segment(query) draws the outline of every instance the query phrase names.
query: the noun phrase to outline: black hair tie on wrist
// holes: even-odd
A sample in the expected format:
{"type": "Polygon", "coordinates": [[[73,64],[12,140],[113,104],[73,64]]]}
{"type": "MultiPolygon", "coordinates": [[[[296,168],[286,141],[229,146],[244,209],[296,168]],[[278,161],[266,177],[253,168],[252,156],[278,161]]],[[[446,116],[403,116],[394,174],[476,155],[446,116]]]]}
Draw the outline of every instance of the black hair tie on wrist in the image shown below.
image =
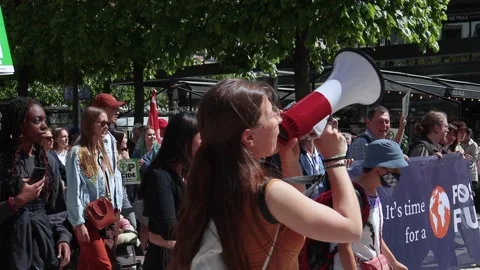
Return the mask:
{"type": "Polygon", "coordinates": [[[325,163],[344,160],[346,159],[346,156],[334,156],[334,157],[327,159],[323,160],[323,163],[325,163]]]}

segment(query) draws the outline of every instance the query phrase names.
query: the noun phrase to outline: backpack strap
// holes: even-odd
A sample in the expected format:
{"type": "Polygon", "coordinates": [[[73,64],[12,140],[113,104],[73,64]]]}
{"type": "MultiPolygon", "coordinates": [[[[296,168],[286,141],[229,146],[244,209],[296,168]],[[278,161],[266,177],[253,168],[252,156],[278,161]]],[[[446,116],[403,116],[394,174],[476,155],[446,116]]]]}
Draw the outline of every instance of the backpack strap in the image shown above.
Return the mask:
{"type": "Polygon", "coordinates": [[[359,135],[352,141],[352,142],[359,138],[363,138],[363,139],[367,140],[367,141],[369,145],[372,141],[371,137],[366,134],[367,133],[363,133],[359,135]]]}
{"type": "Polygon", "coordinates": [[[277,224],[276,232],[274,237],[272,245],[267,256],[263,266],[262,269],[262,270],[266,270],[267,267],[269,263],[271,256],[273,253],[274,247],[275,247],[279,232],[280,228],[280,224],[277,224]]]}
{"type": "MultiPolygon", "coordinates": [[[[352,181],[359,204],[361,212],[362,220],[362,228],[364,228],[368,220],[368,219],[370,212],[370,206],[368,203],[368,197],[366,192],[362,186],[356,182],[352,181]]],[[[337,244],[328,255],[329,259],[332,263],[333,266],[333,260],[335,255],[338,251],[338,244],[337,244]]]]}

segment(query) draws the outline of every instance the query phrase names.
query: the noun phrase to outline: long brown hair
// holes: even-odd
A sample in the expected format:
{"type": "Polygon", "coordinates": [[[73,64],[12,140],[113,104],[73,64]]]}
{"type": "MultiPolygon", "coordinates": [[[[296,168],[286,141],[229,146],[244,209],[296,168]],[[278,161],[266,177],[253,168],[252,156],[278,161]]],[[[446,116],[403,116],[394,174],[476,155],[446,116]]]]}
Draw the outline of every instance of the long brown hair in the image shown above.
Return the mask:
{"type": "Polygon", "coordinates": [[[197,115],[199,129],[202,139],[202,144],[198,150],[193,161],[176,230],[176,244],[172,256],[171,269],[189,269],[193,258],[199,250],[203,234],[210,219],[214,220],[223,249],[222,257],[228,269],[249,269],[245,248],[244,238],[240,235],[241,226],[246,220],[243,214],[247,205],[254,205],[256,197],[264,179],[263,171],[259,163],[245,148],[241,142],[241,135],[245,129],[254,128],[257,124],[261,115],[260,107],[265,97],[272,101],[274,96],[273,89],[265,83],[248,81],[239,79],[227,79],[220,82],[206,93],[200,103],[197,115]]]}
{"type": "Polygon", "coordinates": [[[95,123],[101,114],[106,114],[104,110],[99,108],[93,107],[86,107],[83,112],[81,119],[81,123],[79,145],[80,145],[79,154],[80,167],[81,167],[87,177],[91,177],[98,174],[98,169],[96,156],[92,154],[94,153],[103,154],[102,165],[103,169],[107,169],[110,173],[114,173],[107,154],[105,150],[103,141],[95,140],[95,137],[91,135],[94,134],[94,129],[95,123]]]}
{"type": "MultiPolygon", "coordinates": [[[[57,140],[63,130],[64,131],[69,135],[68,130],[62,127],[58,127],[58,128],[53,129],[52,133],[53,133],[52,135],[54,139],[54,142],[53,149],[56,151],[58,144],[56,140],[57,140]]],[[[67,149],[62,149],[64,150],[68,150],[68,146],[67,144],[67,149]]]]}

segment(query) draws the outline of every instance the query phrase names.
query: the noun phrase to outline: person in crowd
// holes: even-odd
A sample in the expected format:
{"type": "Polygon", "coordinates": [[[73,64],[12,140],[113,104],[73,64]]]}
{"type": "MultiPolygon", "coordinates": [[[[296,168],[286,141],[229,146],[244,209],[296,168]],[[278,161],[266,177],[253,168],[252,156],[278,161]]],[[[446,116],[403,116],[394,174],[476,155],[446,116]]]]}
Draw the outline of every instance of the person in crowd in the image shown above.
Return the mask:
{"type": "MultiPolygon", "coordinates": [[[[120,187],[115,191],[119,193],[115,195],[119,198],[123,198],[122,177],[120,172],[117,167],[118,163],[118,156],[117,143],[113,135],[109,131],[111,126],[116,124],[117,122],[121,107],[125,105],[125,102],[119,101],[109,94],[105,93],[100,94],[96,95],[92,103],[92,107],[100,108],[106,113],[108,121],[108,128],[107,135],[103,139],[104,148],[106,152],[108,157],[114,173],[115,181],[120,187]]],[[[113,253],[111,253],[111,258],[113,258],[113,253]]]]}
{"type": "Polygon", "coordinates": [[[459,152],[463,154],[464,154],[464,152],[460,145],[460,143],[458,140],[458,130],[456,126],[452,124],[448,124],[448,132],[444,139],[440,144],[442,145],[443,151],[443,152],[448,153],[452,153],[459,152]]]}
{"type": "Polygon", "coordinates": [[[66,182],[66,172],[65,170],[66,156],[69,149],[69,136],[68,131],[64,128],[56,128],[53,132],[54,145],[53,149],[50,153],[56,160],[59,166],[60,173],[64,182],[66,182]]]}
{"type": "Polygon", "coordinates": [[[126,132],[124,130],[117,128],[118,129],[113,129],[111,132],[115,139],[117,143],[118,154],[118,158],[119,160],[124,159],[130,159],[128,148],[128,141],[126,132]]]}
{"type": "Polygon", "coordinates": [[[160,135],[160,141],[157,143],[162,144],[163,139],[165,135],[166,129],[168,125],[168,121],[163,118],[158,118],[158,122],[160,135]]]}
{"type": "Polygon", "coordinates": [[[352,142],[352,135],[350,133],[346,132],[342,132],[342,135],[345,137],[347,145],[350,146],[352,142]]]}
{"type": "MultiPolygon", "coordinates": [[[[132,156],[133,158],[137,158],[143,161],[141,165],[145,162],[145,158],[146,159],[150,161],[154,159],[152,158],[155,157],[161,145],[157,142],[155,130],[151,127],[147,127],[141,137],[138,141],[133,154],[132,156]],[[147,156],[149,157],[144,157],[147,156]]],[[[149,163],[145,165],[148,167],[149,163]]]]}
{"type": "Polygon", "coordinates": [[[80,129],[77,127],[73,127],[68,131],[69,135],[69,141],[70,147],[74,145],[77,141],[78,137],[80,134],[80,129]]]}
{"type": "MultiPolygon", "coordinates": [[[[353,140],[348,149],[347,155],[349,159],[359,160],[363,160],[365,158],[366,148],[369,143],[378,139],[384,139],[388,138],[390,131],[390,117],[388,109],[380,105],[373,105],[369,110],[367,114],[366,124],[366,128],[365,132],[360,134],[353,140]]],[[[402,140],[405,128],[407,122],[402,115],[401,117],[398,131],[393,140],[394,141],[400,144],[402,140]]]]}
{"type": "Polygon", "coordinates": [[[143,269],[167,269],[169,255],[175,244],[175,240],[174,227],[177,221],[177,217],[183,197],[185,181],[192,160],[201,142],[200,135],[198,131],[196,115],[190,112],[177,113],[172,117],[164,135],[164,139],[161,147],[157,155],[147,170],[143,178],[139,195],[143,199],[144,205],[144,213],[148,218],[149,243],[146,254],[143,269]]]}
{"type": "MultiPolygon", "coordinates": [[[[112,134],[115,138],[117,142],[117,149],[119,149],[118,160],[126,160],[130,159],[128,150],[127,141],[127,135],[124,130],[117,129],[112,130],[112,134]]],[[[125,217],[133,227],[135,230],[137,227],[135,213],[133,208],[131,202],[128,197],[125,183],[122,180],[123,186],[123,199],[122,210],[121,215],[125,217]]]]}
{"type": "Polygon", "coordinates": [[[67,186],[67,204],[68,218],[74,229],[80,248],[80,253],[78,269],[112,269],[112,265],[115,266],[116,259],[115,255],[116,239],[118,235],[119,215],[122,205],[122,183],[117,179],[103,142],[108,133],[108,117],[104,110],[94,107],[89,107],[83,110],[81,121],[81,133],[78,144],[71,148],[66,158],[67,186]],[[116,221],[105,229],[99,230],[86,216],[86,209],[88,204],[102,197],[106,197],[111,202],[115,211],[116,221]]]}
{"type": "Polygon", "coordinates": [[[46,115],[40,103],[30,98],[18,97],[9,101],[6,108],[2,113],[2,118],[0,134],[0,208],[0,260],[5,269],[57,269],[65,267],[69,264],[71,235],[63,224],[66,219],[65,203],[58,166],[54,160],[45,150],[42,146],[42,142],[48,129],[46,115]]]}
{"type": "Polygon", "coordinates": [[[479,157],[479,151],[477,143],[472,139],[473,133],[472,129],[468,128],[467,127],[465,135],[461,144],[462,149],[464,150],[465,155],[465,159],[469,160],[471,163],[471,173],[472,181],[474,182],[478,182],[477,162],[479,157]]]}
{"type": "Polygon", "coordinates": [[[397,260],[386,244],[382,237],[383,222],[382,205],[378,194],[377,189],[381,187],[391,189],[400,181],[400,169],[408,166],[403,153],[398,144],[392,141],[385,139],[379,139],[369,144],[367,148],[366,156],[362,164],[363,172],[356,180],[364,189],[367,194],[370,207],[369,217],[363,231],[360,241],[338,245],[338,252],[334,257],[334,265],[333,269],[354,269],[361,268],[362,262],[373,260],[382,255],[385,256],[388,261],[393,268],[399,270],[408,268],[397,260]]]}
{"type": "Polygon", "coordinates": [[[466,124],[464,121],[458,120],[454,120],[456,121],[452,121],[452,124],[456,126],[458,131],[457,138],[460,143],[461,144],[464,140],[465,142],[465,138],[467,130],[468,129],[466,124]]]}
{"type": "Polygon", "coordinates": [[[408,155],[409,157],[424,156],[436,155],[441,157],[444,152],[441,146],[440,147],[440,142],[444,141],[447,135],[449,130],[449,126],[447,121],[447,117],[445,113],[436,111],[431,111],[425,114],[420,123],[415,126],[415,131],[420,138],[417,140],[410,146],[408,155]]]}
{"type": "Polygon", "coordinates": [[[365,123],[366,123],[366,128],[365,132],[361,134],[354,140],[352,142],[349,148],[348,155],[349,158],[353,158],[355,160],[363,160],[365,157],[366,148],[368,144],[377,139],[382,139],[387,138],[390,130],[390,117],[388,109],[380,105],[374,105],[369,109],[365,123]]]}
{"type": "Polygon", "coordinates": [[[145,127],[145,126],[140,123],[136,123],[133,128],[132,131],[133,136],[130,139],[129,138],[127,143],[128,151],[129,156],[132,156],[135,149],[137,143],[144,131],[145,127]]]}
{"type": "MultiPolygon", "coordinates": [[[[196,269],[200,264],[209,269],[219,269],[214,267],[208,268],[212,253],[221,257],[221,264],[228,269],[264,269],[298,269],[298,255],[304,243],[304,236],[319,240],[344,243],[359,241],[362,230],[362,225],[358,201],[345,166],[346,143],[342,135],[328,123],[321,137],[315,140],[315,145],[325,159],[324,164],[331,180],[334,202],[333,209],[317,203],[305,196],[295,187],[278,179],[267,178],[261,166],[260,159],[273,155],[277,148],[277,141],[281,119],[279,110],[271,105],[276,93],[268,84],[261,82],[251,82],[240,79],[225,79],[213,87],[203,96],[198,109],[198,124],[202,142],[195,156],[188,176],[183,204],[175,231],[176,241],[171,260],[171,269],[196,269]],[[218,239],[220,251],[202,245],[211,233],[218,239]]],[[[284,176],[301,176],[298,140],[294,139],[279,148],[284,176]]]]}
{"type": "MultiPolygon", "coordinates": [[[[138,141],[132,158],[139,158],[139,165],[141,166],[140,173],[143,176],[145,170],[149,165],[151,161],[157,154],[161,146],[157,143],[155,131],[153,128],[147,126],[144,132],[138,141]]],[[[138,226],[140,229],[140,239],[142,247],[145,251],[148,240],[148,218],[144,214],[144,208],[143,201],[137,197],[138,191],[137,185],[128,185],[127,190],[129,199],[134,202],[133,206],[135,213],[136,218],[138,221],[138,226]]]]}
{"type": "Polygon", "coordinates": [[[42,147],[43,147],[45,152],[48,153],[54,148],[54,141],[52,133],[50,129],[47,129],[46,133],[45,131],[44,139],[42,143],[42,147]]]}

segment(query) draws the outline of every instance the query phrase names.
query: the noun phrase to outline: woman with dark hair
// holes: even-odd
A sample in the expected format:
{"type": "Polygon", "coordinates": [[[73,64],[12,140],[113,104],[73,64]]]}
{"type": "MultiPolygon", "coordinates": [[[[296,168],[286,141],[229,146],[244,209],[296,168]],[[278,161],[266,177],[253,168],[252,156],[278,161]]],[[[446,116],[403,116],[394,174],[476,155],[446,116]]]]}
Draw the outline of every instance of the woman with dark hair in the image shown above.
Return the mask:
{"type": "Polygon", "coordinates": [[[115,138],[117,142],[117,147],[118,151],[119,159],[130,159],[130,158],[127,145],[128,140],[126,132],[124,130],[117,128],[118,129],[113,129],[111,132],[112,134],[115,138]]]}
{"type": "Polygon", "coordinates": [[[463,150],[460,145],[460,141],[458,139],[458,128],[454,125],[449,123],[448,128],[448,132],[444,139],[441,143],[444,151],[447,153],[452,153],[459,152],[463,154],[463,150]]]}
{"type": "Polygon", "coordinates": [[[146,269],[166,269],[170,252],[175,244],[175,235],[173,229],[176,224],[178,211],[183,198],[184,180],[187,176],[193,156],[200,145],[200,135],[198,131],[196,115],[190,112],[186,113],[177,113],[171,118],[165,132],[162,145],[157,155],[150,165],[147,169],[142,181],[139,197],[143,198],[144,206],[144,213],[149,219],[148,225],[149,237],[149,242],[143,268],[146,269]]]}
{"type": "MultiPolygon", "coordinates": [[[[299,269],[298,256],[304,243],[304,236],[321,241],[341,243],[359,241],[362,231],[362,225],[358,200],[347,172],[345,163],[346,147],[345,139],[331,123],[327,124],[321,137],[315,140],[315,145],[325,159],[325,169],[329,175],[334,202],[333,209],[311,200],[291,185],[279,179],[268,179],[261,167],[260,160],[275,153],[281,120],[280,111],[272,105],[274,90],[265,83],[234,79],[225,79],[206,92],[201,101],[198,110],[198,124],[202,142],[195,156],[188,175],[185,194],[176,229],[176,243],[173,251],[171,269],[179,270],[192,269],[217,269],[210,264],[211,254],[218,254],[224,269],[266,269],[277,269],[288,270],[299,269]],[[204,245],[210,238],[218,238],[221,246],[213,249],[204,245]]],[[[294,139],[285,145],[280,146],[281,165],[284,176],[301,176],[298,140],[294,139]]]]}
{"type": "MultiPolygon", "coordinates": [[[[126,160],[130,159],[127,143],[128,141],[126,132],[123,130],[118,128],[111,131],[111,132],[117,142],[118,156],[118,160],[126,160]]],[[[123,187],[123,195],[122,210],[121,215],[125,217],[130,223],[134,229],[137,229],[137,225],[135,213],[133,208],[131,202],[128,197],[127,189],[124,183],[122,181],[123,187]]]]}
{"type": "Polygon", "coordinates": [[[29,98],[19,97],[11,100],[2,114],[0,137],[0,199],[1,203],[0,218],[0,260],[6,269],[56,269],[67,266],[70,260],[70,247],[71,235],[63,224],[66,218],[65,204],[58,167],[53,157],[47,154],[42,146],[42,142],[48,129],[46,124],[47,118],[42,106],[36,101],[29,98]],[[4,207],[6,202],[9,207],[4,207]]]}

